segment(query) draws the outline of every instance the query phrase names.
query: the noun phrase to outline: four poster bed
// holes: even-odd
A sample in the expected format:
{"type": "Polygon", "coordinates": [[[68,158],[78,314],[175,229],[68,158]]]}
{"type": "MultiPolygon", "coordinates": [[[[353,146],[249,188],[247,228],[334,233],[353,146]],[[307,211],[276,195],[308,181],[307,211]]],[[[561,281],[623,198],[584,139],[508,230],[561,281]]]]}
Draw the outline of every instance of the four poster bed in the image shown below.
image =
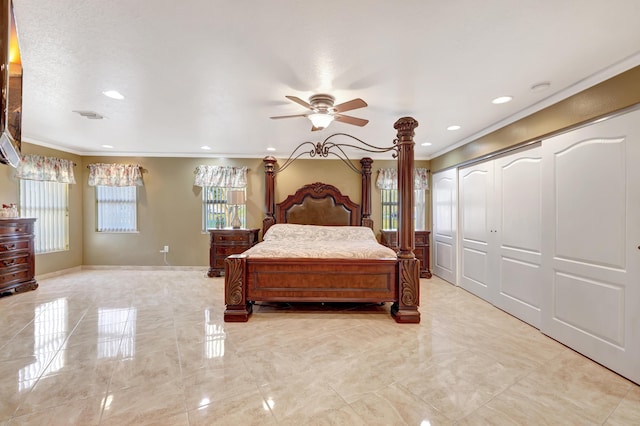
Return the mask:
{"type": "Polygon", "coordinates": [[[265,157],[266,216],[263,222],[263,241],[242,254],[229,256],[225,262],[225,304],[224,320],[228,322],[247,322],[255,301],[284,302],[392,302],[391,313],[398,323],[420,323],[419,302],[419,262],[414,255],[413,211],[414,131],[419,122],[410,117],[403,117],[394,124],[397,134],[393,146],[386,148],[375,147],[358,140],[363,145],[338,144],[330,141],[334,135],[315,145],[310,155],[327,156],[331,154],[338,156],[350,167],[362,175],[362,206],[355,203],[334,186],[318,182],[305,185],[279,203],[275,203],[275,176],[301,155],[294,152],[279,170],[275,170],[276,158],[265,157]],[[362,168],[357,170],[344,154],[343,147],[357,148],[369,152],[392,152],[398,160],[398,253],[377,243],[372,230],[371,209],[371,158],[364,158],[360,161],[362,168]]]}

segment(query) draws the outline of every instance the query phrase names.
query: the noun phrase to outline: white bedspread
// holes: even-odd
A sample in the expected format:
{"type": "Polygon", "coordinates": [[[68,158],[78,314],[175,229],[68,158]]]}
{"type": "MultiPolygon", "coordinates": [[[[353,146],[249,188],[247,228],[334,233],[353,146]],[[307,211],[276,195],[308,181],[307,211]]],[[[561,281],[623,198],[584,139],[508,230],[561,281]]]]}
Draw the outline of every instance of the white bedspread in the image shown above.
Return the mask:
{"type": "Polygon", "coordinates": [[[283,224],[275,224],[269,228],[261,242],[243,253],[250,257],[296,258],[343,258],[366,259],[397,258],[395,251],[378,243],[372,230],[367,227],[345,226],[326,226],[283,224]]]}

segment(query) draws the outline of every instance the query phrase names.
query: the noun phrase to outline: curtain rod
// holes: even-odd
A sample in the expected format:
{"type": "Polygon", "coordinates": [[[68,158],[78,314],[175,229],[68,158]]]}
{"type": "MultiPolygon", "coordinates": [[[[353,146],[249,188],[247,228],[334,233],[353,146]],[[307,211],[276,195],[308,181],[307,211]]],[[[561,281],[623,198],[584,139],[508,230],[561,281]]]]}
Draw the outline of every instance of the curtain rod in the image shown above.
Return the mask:
{"type": "MultiPolygon", "coordinates": [[[[106,164],[109,165],[116,165],[121,164],[126,165],[128,164],[118,163],[114,163],[110,164],[106,164]]],[[[92,164],[99,164],[97,163],[93,163],[88,165],[86,167],[88,170],[92,164]]],[[[142,166],[137,164],[134,166],[136,166],[141,169],[144,167],[142,166]]],[[[104,164],[106,163],[101,163],[104,164]]],[[[75,163],[74,164],[75,166],[75,163]]]]}

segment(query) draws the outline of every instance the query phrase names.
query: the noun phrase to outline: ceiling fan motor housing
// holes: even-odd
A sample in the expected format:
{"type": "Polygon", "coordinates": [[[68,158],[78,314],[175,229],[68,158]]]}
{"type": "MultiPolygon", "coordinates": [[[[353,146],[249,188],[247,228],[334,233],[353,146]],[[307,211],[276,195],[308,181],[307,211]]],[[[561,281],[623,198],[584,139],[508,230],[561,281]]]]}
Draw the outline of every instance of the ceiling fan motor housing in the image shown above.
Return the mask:
{"type": "Polygon", "coordinates": [[[335,98],[328,94],[315,94],[310,97],[309,102],[316,112],[334,112],[333,108],[335,100],[335,98]]]}

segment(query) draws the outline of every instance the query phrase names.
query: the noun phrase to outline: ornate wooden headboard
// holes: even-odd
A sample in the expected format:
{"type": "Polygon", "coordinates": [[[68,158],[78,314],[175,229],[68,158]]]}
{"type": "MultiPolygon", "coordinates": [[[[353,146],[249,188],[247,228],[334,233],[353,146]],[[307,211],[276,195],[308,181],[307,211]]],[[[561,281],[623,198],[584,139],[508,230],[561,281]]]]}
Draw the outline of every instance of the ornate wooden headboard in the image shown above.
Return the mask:
{"type": "Polygon", "coordinates": [[[358,172],[361,176],[361,189],[362,203],[359,205],[351,201],[348,196],[344,195],[335,187],[329,184],[317,183],[306,185],[282,202],[275,204],[275,167],[277,160],[270,156],[263,159],[265,166],[265,204],[266,210],[263,222],[263,236],[273,223],[292,223],[305,224],[366,226],[373,229],[373,222],[371,218],[371,172],[373,160],[368,157],[362,158],[360,161],[362,169],[358,172]]]}
{"type": "Polygon", "coordinates": [[[289,196],[282,202],[276,204],[276,223],[285,223],[319,225],[344,225],[359,226],[361,222],[361,206],[351,201],[349,197],[343,194],[334,186],[317,182],[300,187],[294,194],[289,196]]]}

